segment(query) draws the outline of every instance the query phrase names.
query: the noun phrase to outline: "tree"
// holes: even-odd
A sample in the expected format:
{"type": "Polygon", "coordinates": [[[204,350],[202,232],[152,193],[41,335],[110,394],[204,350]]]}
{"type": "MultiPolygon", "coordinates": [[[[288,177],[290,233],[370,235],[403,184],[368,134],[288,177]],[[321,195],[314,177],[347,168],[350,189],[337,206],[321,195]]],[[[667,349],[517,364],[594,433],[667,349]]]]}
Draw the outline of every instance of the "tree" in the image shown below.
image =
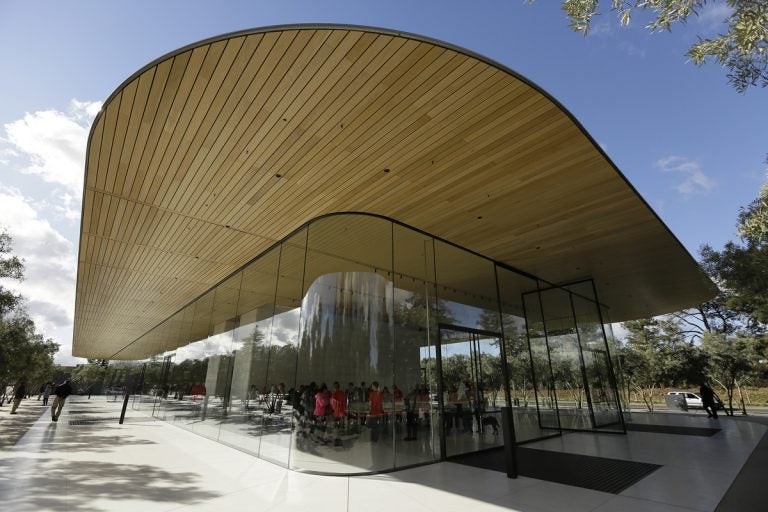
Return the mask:
{"type": "MultiPolygon", "coordinates": [[[[0,390],[5,390],[8,384],[16,381],[22,377],[26,377],[33,390],[47,380],[52,378],[54,370],[53,357],[58,349],[58,345],[37,332],[34,323],[28,316],[23,307],[23,297],[0,286],[0,390]]],[[[19,281],[23,279],[23,262],[17,257],[12,255],[12,239],[4,229],[0,234],[0,277],[19,281]]],[[[0,398],[0,404],[4,398],[0,398]]]]}
{"type": "Polygon", "coordinates": [[[698,380],[702,373],[704,363],[698,350],[684,338],[680,323],[674,319],[664,318],[629,321],[623,324],[628,332],[625,345],[621,347],[619,355],[627,384],[638,394],[650,412],[654,412],[654,394],[664,385],[687,383],[698,380]]]}
{"type": "Polygon", "coordinates": [[[78,365],[73,371],[71,380],[77,384],[80,389],[89,392],[93,390],[93,387],[103,383],[103,382],[107,369],[107,365],[102,365],[100,360],[89,360],[87,364],[78,365]]]}
{"type": "Polygon", "coordinates": [[[768,317],[768,182],[761,189],[756,199],[740,211],[738,219],[738,227],[741,239],[741,243],[731,241],[726,243],[722,251],[716,251],[705,244],[701,250],[701,264],[707,273],[719,287],[722,292],[711,303],[716,302],[717,315],[709,315],[716,321],[721,320],[719,329],[707,326],[708,331],[719,332],[728,336],[740,330],[756,337],[764,334],[768,317]]]}
{"type": "Polygon", "coordinates": [[[739,275],[748,283],[752,283],[754,278],[763,269],[755,268],[743,269],[734,274],[734,268],[729,251],[717,252],[705,244],[700,250],[700,264],[704,271],[718,285],[718,294],[712,299],[696,306],[672,313],[668,316],[678,321],[681,328],[680,332],[688,341],[698,343],[706,333],[721,334],[728,337],[740,332],[758,336],[765,332],[765,326],[757,317],[755,308],[750,300],[744,300],[725,284],[724,276],[739,275]]]}
{"type": "Polygon", "coordinates": [[[740,334],[728,340],[723,334],[709,333],[702,338],[702,348],[709,358],[707,368],[709,377],[725,390],[728,400],[728,408],[726,412],[733,416],[733,401],[734,391],[738,390],[741,409],[743,414],[747,414],[743,395],[741,389],[741,383],[755,371],[760,351],[760,343],[757,338],[740,334]]]}
{"type": "Polygon", "coordinates": [[[723,307],[730,311],[732,316],[734,330],[723,334],[732,334],[737,328],[755,335],[761,334],[765,329],[765,325],[768,321],[768,244],[748,242],[744,245],[728,241],[721,252],[716,251],[706,245],[702,249],[703,264],[708,270],[708,274],[721,287],[723,307]]]}
{"type": "Polygon", "coordinates": [[[738,219],[738,227],[740,235],[743,239],[754,245],[759,245],[768,243],[768,183],[764,183],[757,198],[749,205],[741,209],[738,219]]]}
{"type": "MultiPolygon", "coordinates": [[[[12,247],[12,241],[10,235],[4,230],[0,232],[0,279],[10,279],[19,281],[23,279],[23,263],[18,257],[11,255],[12,247]]],[[[10,291],[5,288],[0,283],[0,317],[3,317],[21,304],[21,296],[10,291]]]]}
{"type": "MultiPolygon", "coordinates": [[[[697,65],[713,62],[729,69],[727,76],[731,85],[740,92],[744,92],[749,86],[768,86],[768,3],[763,0],[725,0],[719,3],[726,4],[730,11],[723,21],[728,30],[713,38],[700,38],[688,49],[687,56],[697,65]]],[[[708,4],[718,3],[705,0],[611,0],[610,10],[615,12],[621,25],[628,26],[634,13],[651,11],[653,18],[647,27],[652,31],[671,30],[672,25],[685,22],[696,15],[708,4]]],[[[562,8],[569,18],[571,28],[586,35],[590,30],[593,17],[600,14],[600,0],[563,0],[562,8]]],[[[530,4],[535,0],[527,0],[530,4]]]]}

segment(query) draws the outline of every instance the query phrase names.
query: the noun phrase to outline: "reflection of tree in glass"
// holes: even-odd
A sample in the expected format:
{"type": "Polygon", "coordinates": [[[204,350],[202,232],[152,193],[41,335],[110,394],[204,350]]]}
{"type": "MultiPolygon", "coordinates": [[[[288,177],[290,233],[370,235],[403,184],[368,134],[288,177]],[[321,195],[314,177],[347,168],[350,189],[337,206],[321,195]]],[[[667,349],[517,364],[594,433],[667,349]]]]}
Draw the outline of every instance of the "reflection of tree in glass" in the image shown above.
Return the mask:
{"type": "Polygon", "coordinates": [[[178,390],[183,391],[184,394],[188,394],[193,386],[205,382],[207,370],[207,361],[203,360],[189,360],[189,359],[174,365],[170,381],[178,390]]]}
{"type": "Polygon", "coordinates": [[[338,272],[323,275],[316,279],[309,288],[302,303],[302,322],[301,337],[298,353],[298,383],[344,381],[379,380],[383,384],[392,382],[393,337],[391,281],[373,272],[338,272]]]}
{"type": "MultiPolygon", "coordinates": [[[[481,316],[479,323],[482,329],[495,332],[504,332],[504,350],[506,354],[510,388],[513,403],[527,406],[529,400],[533,393],[533,379],[531,369],[531,360],[528,348],[528,341],[524,330],[525,322],[523,318],[513,315],[506,314],[500,315],[496,312],[485,310],[481,316]]],[[[489,381],[489,385],[493,382],[497,391],[503,384],[502,379],[501,362],[498,357],[496,362],[489,363],[498,367],[493,373],[498,380],[489,381]]],[[[498,346],[498,338],[492,343],[498,346]]]]}
{"type": "MultiPolygon", "coordinates": [[[[403,389],[408,389],[413,384],[425,382],[431,390],[437,391],[434,360],[434,337],[437,336],[437,323],[451,324],[455,322],[445,302],[433,298],[427,299],[427,295],[395,288],[395,294],[394,315],[396,354],[395,378],[403,389]],[[431,357],[421,358],[427,352],[431,357]],[[422,350],[427,347],[431,347],[428,352],[422,350]],[[433,338],[429,340],[428,332],[433,338]]],[[[432,284],[427,284],[430,290],[434,288],[432,284]]]]}

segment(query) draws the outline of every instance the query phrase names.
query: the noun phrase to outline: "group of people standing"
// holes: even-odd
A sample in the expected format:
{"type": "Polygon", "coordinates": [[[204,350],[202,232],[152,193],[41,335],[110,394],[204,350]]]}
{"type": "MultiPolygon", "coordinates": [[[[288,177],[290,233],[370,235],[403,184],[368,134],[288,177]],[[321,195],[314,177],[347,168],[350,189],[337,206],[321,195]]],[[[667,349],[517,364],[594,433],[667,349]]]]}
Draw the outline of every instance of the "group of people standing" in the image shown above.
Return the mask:
{"type": "Polygon", "coordinates": [[[404,393],[397,385],[381,387],[376,380],[367,385],[364,381],[358,387],[350,381],[345,390],[337,380],[329,387],[324,383],[318,385],[314,382],[301,386],[290,398],[299,432],[302,437],[308,437],[322,444],[332,443],[337,446],[343,445],[343,438],[351,434],[359,434],[361,427],[367,427],[370,431],[370,441],[376,443],[392,423],[401,424],[405,415],[406,434],[403,440],[412,441],[417,439],[420,402],[429,404],[429,393],[425,385],[413,385],[408,393],[404,393]]]}
{"type": "MultiPolygon", "coordinates": [[[[55,397],[51,409],[52,421],[57,422],[59,416],[67,398],[73,391],[68,379],[56,386],[51,382],[47,382],[41,387],[38,399],[42,398],[43,406],[47,406],[50,395],[54,393],[55,397]]],[[[10,414],[17,414],[17,410],[23,399],[29,395],[29,387],[25,377],[22,377],[14,388],[14,392],[12,400],[12,406],[10,414]]]]}

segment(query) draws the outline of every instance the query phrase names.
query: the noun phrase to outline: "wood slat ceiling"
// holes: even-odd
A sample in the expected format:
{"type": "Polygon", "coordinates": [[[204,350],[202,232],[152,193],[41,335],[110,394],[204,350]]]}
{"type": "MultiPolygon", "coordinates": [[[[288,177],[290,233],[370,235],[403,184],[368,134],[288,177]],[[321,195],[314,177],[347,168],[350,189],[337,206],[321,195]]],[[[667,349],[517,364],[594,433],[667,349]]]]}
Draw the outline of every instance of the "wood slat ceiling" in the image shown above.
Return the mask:
{"type": "MultiPolygon", "coordinates": [[[[595,277],[601,300],[610,305],[612,321],[671,311],[711,297],[714,288],[686,251],[574,119],[552,97],[508,69],[450,45],[377,29],[333,26],[293,26],[250,31],[205,41],[159,59],[130,78],[108,99],[93,126],[88,147],[78,273],[73,355],[99,358],[112,356],[308,220],[335,211],[361,211],[390,217],[555,283],[595,277]]],[[[125,357],[149,356],[126,350],[125,357]]]]}

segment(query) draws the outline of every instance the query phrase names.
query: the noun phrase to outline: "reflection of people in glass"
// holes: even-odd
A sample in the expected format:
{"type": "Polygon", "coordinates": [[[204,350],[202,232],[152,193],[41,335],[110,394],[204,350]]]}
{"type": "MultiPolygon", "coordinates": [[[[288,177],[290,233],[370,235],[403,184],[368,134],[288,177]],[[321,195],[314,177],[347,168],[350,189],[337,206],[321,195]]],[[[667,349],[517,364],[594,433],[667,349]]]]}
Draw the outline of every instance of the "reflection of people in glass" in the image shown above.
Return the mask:
{"type": "Polygon", "coordinates": [[[338,381],[333,382],[333,390],[331,394],[331,407],[333,411],[333,415],[337,426],[341,426],[346,417],[347,411],[347,394],[341,389],[338,381]]]}
{"type": "MultiPolygon", "coordinates": [[[[309,425],[309,435],[313,435],[315,426],[313,421],[315,406],[315,397],[317,390],[315,381],[314,381],[304,388],[302,395],[302,406],[304,413],[304,426],[309,425]]],[[[306,437],[306,432],[303,433],[306,437]]]]}
{"type": "Polygon", "coordinates": [[[446,387],[443,393],[444,418],[444,422],[446,434],[450,434],[454,424],[458,427],[459,422],[462,412],[462,405],[459,400],[457,391],[454,386],[446,387]]]}
{"type": "Polygon", "coordinates": [[[338,381],[333,382],[333,391],[331,394],[331,408],[333,412],[334,424],[335,424],[336,436],[333,443],[337,446],[341,445],[340,431],[346,426],[347,406],[347,394],[341,389],[338,381]]]}
{"type": "Polygon", "coordinates": [[[379,383],[375,380],[371,385],[371,390],[368,395],[368,400],[370,404],[369,412],[368,423],[371,428],[371,442],[378,442],[380,434],[381,421],[384,414],[383,407],[383,393],[379,389],[379,383]]]}
{"type": "Polygon", "coordinates": [[[395,416],[398,427],[402,424],[403,416],[402,418],[403,413],[402,412],[404,408],[403,398],[403,392],[397,385],[393,384],[392,388],[393,402],[393,410],[397,412],[395,412],[395,416]]]}
{"type": "Polygon", "coordinates": [[[473,412],[475,419],[478,433],[482,433],[483,431],[481,420],[481,415],[485,413],[486,408],[485,403],[484,388],[483,390],[482,384],[478,384],[475,388],[475,392],[472,407],[473,405],[473,412]]]}
{"type": "Polygon", "coordinates": [[[418,398],[419,408],[419,412],[423,414],[424,421],[427,426],[431,425],[430,424],[431,416],[431,399],[429,390],[426,384],[422,383],[419,387],[419,394],[418,398]]]}
{"type": "Polygon", "coordinates": [[[325,383],[322,383],[319,389],[315,395],[315,400],[314,417],[315,425],[320,433],[319,436],[319,440],[325,444],[327,441],[327,418],[328,414],[331,409],[330,405],[331,395],[325,383]]]}
{"type": "Polygon", "coordinates": [[[407,441],[417,440],[418,422],[418,408],[417,404],[419,396],[418,385],[414,384],[410,392],[405,397],[405,401],[404,403],[406,411],[406,437],[403,439],[407,441]]]}
{"type": "Polygon", "coordinates": [[[357,404],[359,423],[361,425],[366,425],[366,419],[367,405],[368,395],[370,390],[367,387],[365,382],[363,381],[360,385],[355,391],[355,400],[357,404]]]}
{"type": "Polygon", "coordinates": [[[469,381],[463,381],[462,384],[463,394],[460,394],[458,399],[462,404],[461,417],[463,432],[468,433],[472,433],[472,424],[473,412],[476,418],[479,413],[476,407],[476,395],[474,394],[477,390],[473,388],[469,381]]]}
{"type": "Polygon", "coordinates": [[[245,402],[245,409],[248,410],[249,406],[249,402],[254,401],[257,399],[258,395],[258,390],[255,384],[252,384],[249,388],[246,395],[245,402]]]}

